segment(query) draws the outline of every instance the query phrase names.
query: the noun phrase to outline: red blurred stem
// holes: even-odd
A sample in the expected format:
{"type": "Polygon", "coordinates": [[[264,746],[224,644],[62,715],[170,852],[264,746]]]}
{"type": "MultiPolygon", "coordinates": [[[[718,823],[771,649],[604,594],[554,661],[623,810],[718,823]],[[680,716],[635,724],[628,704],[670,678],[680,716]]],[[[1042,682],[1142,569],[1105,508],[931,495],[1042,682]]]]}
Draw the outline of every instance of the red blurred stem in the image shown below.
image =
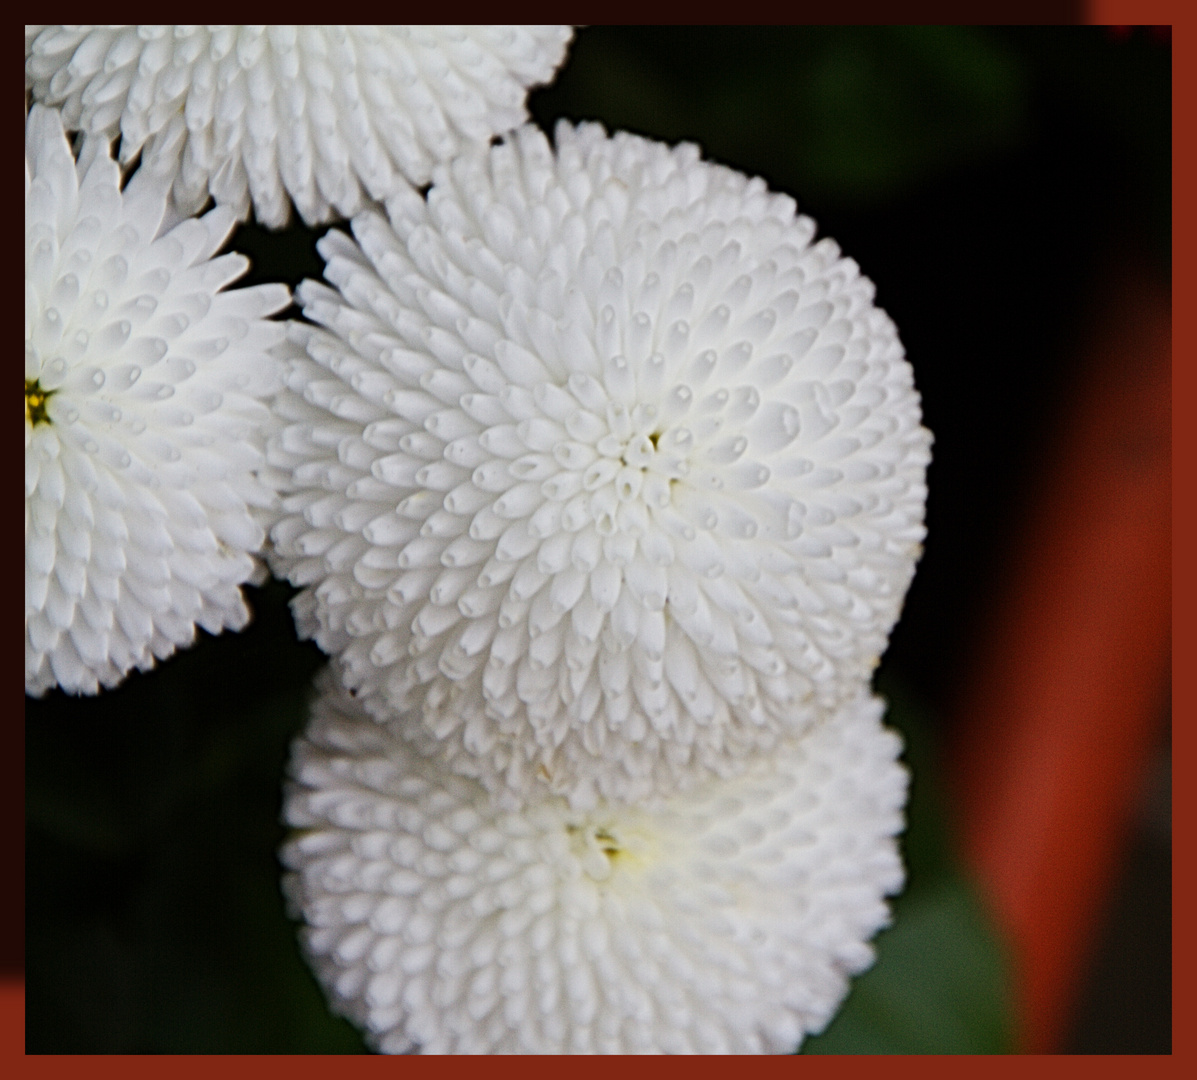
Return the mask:
{"type": "Polygon", "coordinates": [[[1091,25],[1105,25],[1116,26],[1121,29],[1133,26],[1158,26],[1174,24],[1177,15],[1182,13],[1181,0],[1085,0],[1083,21],[1091,25]]]}
{"type": "Polygon", "coordinates": [[[1170,402],[1171,329],[1169,293],[1133,264],[1126,264],[1107,280],[1083,367],[1085,378],[1010,562],[1012,573],[959,707],[959,739],[953,748],[951,777],[959,804],[964,853],[1011,944],[1015,961],[1020,1050],[1040,1053],[1058,1050],[1120,855],[1146,763],[1158,731],[1169,659],[1171,523],[1170,402]]]}

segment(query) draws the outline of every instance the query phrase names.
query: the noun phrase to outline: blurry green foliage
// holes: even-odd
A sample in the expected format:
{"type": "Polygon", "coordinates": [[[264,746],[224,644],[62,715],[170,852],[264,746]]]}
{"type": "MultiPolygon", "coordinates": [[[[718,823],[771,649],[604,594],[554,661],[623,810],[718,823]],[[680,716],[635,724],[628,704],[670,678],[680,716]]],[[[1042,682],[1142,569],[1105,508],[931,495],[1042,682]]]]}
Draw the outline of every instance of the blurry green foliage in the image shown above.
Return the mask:
{"type": "Polygon", "coordinates": [[[601,119],[610,130],[621,128],[663,139],[699,141],[707,157],[768,178],[771,185],[825,205],[866,205],[892,197],[938,173],[958,168],[1010,145],[1023,132],[1027,78],[1016,56],[982,27],[683,27],[638,29],[592,28],[579,35],[567,69],[534,101],[537,120],[563,115],[575,120],[601,119]]]}
{"type": "Polygon", "coordinates": [[[872,969],[854,981],[848,1000],[823,1034],[808,1040],[801,1049],[812,1054],[999,1054],[1012,1052],[1006,993],[1008,989],[1001,952],[972,892],[956,876],[947,874],[930,882],[915,884],[895,905],[894,924],[877,939],[878,960],[872,969]]]}
{"type": "Polygon", "coordinates": [[[952,856],[933,728],[924,714],[883,671],[878,683],[889,704],[885,721],[904,734],[904,759],[912,773],[907,829],[901,841],[908,875],[908,886],[893,904],[893,922],[876,940],[877,961],[871,969],[854,980],[846,1002],[823,1034],[806,1040],[801,1052],[816,1054],[999,1054],[1012,1052],[1009,967],[1005,951],[973,890],[962,877],[952,856]]]}

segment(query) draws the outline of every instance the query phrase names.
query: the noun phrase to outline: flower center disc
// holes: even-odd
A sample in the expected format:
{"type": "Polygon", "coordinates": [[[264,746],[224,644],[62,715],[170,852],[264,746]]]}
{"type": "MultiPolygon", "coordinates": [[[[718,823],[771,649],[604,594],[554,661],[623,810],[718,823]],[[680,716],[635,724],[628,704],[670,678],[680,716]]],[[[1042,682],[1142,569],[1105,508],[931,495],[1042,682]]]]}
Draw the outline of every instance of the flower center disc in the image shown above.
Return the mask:
{"type": "Polygon", "coordinates": [[[39,381],[25,379],[25,411],[27,423],[33,425],[50,422],[47,413],[47,402],[51,392],[44,391],[40,388],[39,381]]]}
{"type": "Polygon", "coordinates": [[[620,835],[624,832],[612,824],[581,823],[566,824],[566,831],[569,836],[571,849],[580,862],[584,873],[593,880],[601,882],[607,880],[618,866],[629,866],[641,862],[648,853],[648,845],[644,837],[630,834],[620,835]]]}

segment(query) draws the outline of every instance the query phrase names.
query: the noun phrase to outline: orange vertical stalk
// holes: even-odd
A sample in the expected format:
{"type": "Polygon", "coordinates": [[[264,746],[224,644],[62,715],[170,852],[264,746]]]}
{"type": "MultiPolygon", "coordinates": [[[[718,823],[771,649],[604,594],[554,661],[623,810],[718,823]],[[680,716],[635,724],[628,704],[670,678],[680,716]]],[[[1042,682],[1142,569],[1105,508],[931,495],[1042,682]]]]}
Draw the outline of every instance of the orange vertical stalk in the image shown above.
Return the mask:
{"type": "Polygon", "coordinates": [[[1171,609],[1170,304],[1168,293],[1132,265],[1124,265],[1107,282],[1083,364],[1085,379],[1062,431],[1056,459],[1048,464],[1011,558],[1011,577],[959,706],[959,736],[952,759],[964,852],[1013,948],[1021,1050],[1048,1053],[1059,1047],[1154,738],[1168,665],[1171,609]]]}

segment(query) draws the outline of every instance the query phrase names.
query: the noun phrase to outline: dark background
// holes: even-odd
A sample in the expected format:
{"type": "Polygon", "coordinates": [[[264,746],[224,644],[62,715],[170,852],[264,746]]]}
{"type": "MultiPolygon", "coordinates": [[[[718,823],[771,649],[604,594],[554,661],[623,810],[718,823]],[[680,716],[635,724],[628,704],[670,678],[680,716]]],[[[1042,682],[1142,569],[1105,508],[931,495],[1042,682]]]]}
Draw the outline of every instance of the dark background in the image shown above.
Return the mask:
{"type": "MultiPolygon", "coordinates": [[[[840,1019],[807,1050],[993,1052],[1009,1048],[1004,951],[953,863],[938,787],[938,749],[951,733],[952,711],[1028,495],[1082,371],[1079,351],[1097,278],[1114,260],[1138,258],[1167,283],[1171,257],[1171,41],[1164,32],[1080,27],[966,28],[590,28],[579,31],[557,82],[529,99],[534,119],[549,131],[557,118],[590,119],[668,141],[695,140],[707,155],[790,193],[877,285],[877,301],[898,323],[934,435],[926,551],[878,680],[893,702],[890,719],[905,732],[915,776],[907,848],[911,882],[873,972],[860,981],[840,1019]]],[[[322,996],[302,964],[278,889],[280,783],[289,741],[303,725],[307,685],[322,659],[315,647],[295,642],[286,606],[290,588],[276,583],[247,591],[257,617],[247,633],[212,638],[99,698],[27,700],[27,1047],[30,1052],[359,1052],[362,1043],[349,1026],[328,1019],[322,996]]],[[[1074,1052],[1170,1052],[1170,791],[1166,735],[1066,1048],[1074,1052]]],[[[275,235],[248,224],[232,240],[255,261],[247,282],[320,276],[314,232],[297,227],[275,235]]]]}

